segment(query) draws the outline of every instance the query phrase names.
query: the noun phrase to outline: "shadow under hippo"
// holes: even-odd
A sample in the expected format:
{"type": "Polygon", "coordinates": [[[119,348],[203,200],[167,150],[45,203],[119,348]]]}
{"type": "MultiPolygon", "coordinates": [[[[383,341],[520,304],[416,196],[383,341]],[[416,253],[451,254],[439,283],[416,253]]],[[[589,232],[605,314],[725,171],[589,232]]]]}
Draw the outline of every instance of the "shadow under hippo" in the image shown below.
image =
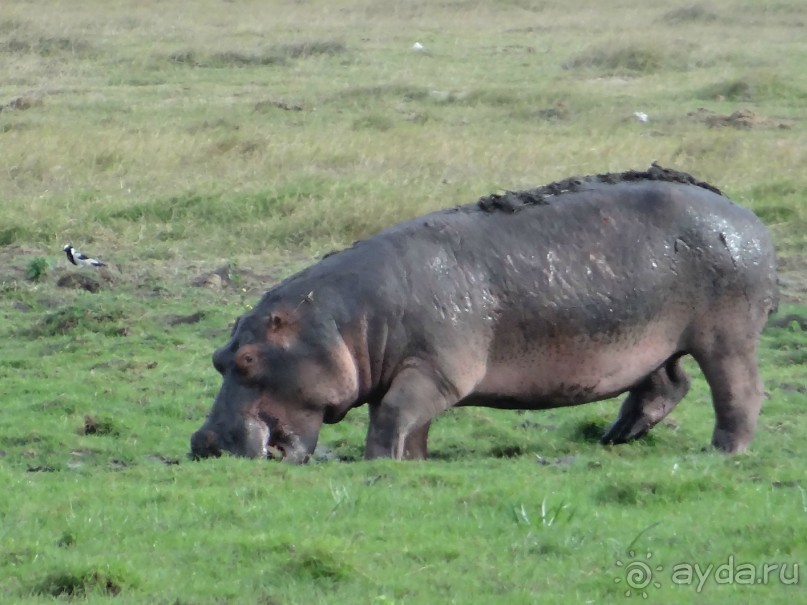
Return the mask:
{"type": "Polygon", "coordinates": [[[530,410],[576,405],[628,393],[615,422],[601,440],[616,444],[642,436],[669,413],[689,390],[689,380],[679,364],[683,355],[694,356],[711,388],[716,419],[712,444],[725,452],[743,451],[752,439],[763,396],[756,353],[760,331],[778,301],[775,253],[767,230],[752,212],[735,204],[713,186],[654,164],[649,170],[568,179],[528,191],[489,195],[476,203],[439,211],[395,225],[342,251],[334,253],[269,290],[254,309],[238,318],[229,342],[215,352],[212,361],[224,380],[205,424],[191,437],[191,456],[201,458],[227,453],[266,458],[272,448],[292,462],[306,462],[314,450],[322,424],[339,422],[351,408],[367,403],[370,417],[365,457],[426,458],[429,422],[449,407],[471,405],[530,410]]]}

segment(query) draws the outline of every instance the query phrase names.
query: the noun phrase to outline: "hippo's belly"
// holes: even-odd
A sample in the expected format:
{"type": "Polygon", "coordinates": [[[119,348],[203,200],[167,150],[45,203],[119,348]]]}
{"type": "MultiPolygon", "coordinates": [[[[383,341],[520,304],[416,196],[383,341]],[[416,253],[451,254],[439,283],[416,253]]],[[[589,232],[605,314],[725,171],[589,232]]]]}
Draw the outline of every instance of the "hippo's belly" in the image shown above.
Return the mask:
{"type": "Polygon", "coordinates": [[[669,325],[656,324],[613,339],[603,335],[580,334],[575,336],[532,345],[512,355],[494,351],[489,358],[487,372],[472,396],[462,404],[535,409],[586,403],[612,397],[628,390],[658,368],[667,360],[680,351],[680,331],[669,325]]]}

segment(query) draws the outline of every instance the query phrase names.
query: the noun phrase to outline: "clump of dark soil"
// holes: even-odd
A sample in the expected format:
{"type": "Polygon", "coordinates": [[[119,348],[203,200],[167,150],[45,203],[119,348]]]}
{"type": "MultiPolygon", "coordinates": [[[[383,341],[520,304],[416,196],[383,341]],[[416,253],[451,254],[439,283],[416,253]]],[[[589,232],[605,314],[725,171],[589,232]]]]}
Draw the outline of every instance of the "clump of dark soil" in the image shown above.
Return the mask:
{"type": "Polygon", "coordinates": [[[70,289],[83,290],[93,293],[99,292],[102,287],[101,283],[93,277],[85,273],[72,272],[66,274],[59,278],[56,284],[57,287],[70,289]]]}
{"type": "Polygon", "coordinates": [[[696,121],[704,124],[712,128],[731,127],[741,129],[776,128],[789,129],[790,125],[763,117],[748,109],[740,109],[728,115],[723,115],[713,111],[703,108],[699,108],[696,110],[688,113],[687,116],[696,121]]]}
{"type": "Polygon", "coordinates": [[[197,323],[203,319],[207,314],[201,310],[186,316],[173,316],[168,319],[168,325],[174,326],[184,324],[192,324],[197,323]]]}
{"type": "Polygon", "coordinates": [[[192,280],[191,285],[195,287],[202,287],[216,291],[225,290],[240,290],[247,293],[263,292],[278,280],[272,275],[262,275],[249,270],[225,265],[213,271],[204,273],[192,280]]]}
{"type": "Polygon", "coordinates": [[[102,435],[118,436],[121,432],[110,419],[102,418],[98,418],[91,415],[85,415],[83,425],[77,430],[78,434],[85,435],[93,435],[104,436],[102,435]]]}
{"type": "Polygon", "coordinates": [[[800,330],[807,332],[807,317],[796,314],[790,314],[773,319],[769,321],[768,326],[778,328],[790,328],[793,324],[797,325],[800,330]]]}
{"type": "Polygon", "coordinates": [[[523,455],[525,452],[523,448],[517,445],[499,445],[492,447],[489,451],[489,455],[496,458],[514,458],[523,455]]]}
{"type": "Polygon", "coordinates": [[[555,105],[536,111],[534,115],[538,119],[550,121],[561,121],[570,119],[571,115],[570,109],[567,103],[563,101],[559,101],[555,105]]]}
{"type": "Polygon", "coordinates": [[[4,104],[0,104],[0,111],[23,111],[40,106],[44,103],[41,98],[32,96],[19,96],[12,99],[8,102],[4,104]]]}
{"type": "Polygon", "coordinates": [[[582,421],[572,429],[572,440],[579,441],[590,443],[598,443],[608,428],[608,424],[597,421],[582,421]]]}
{"type": "Polygon", "coordinates": [[[285,566],[286,572],[294,576],[308,580],[324,580],[335,582],[349,579],[355,571],[347,560],[339,554],[330,552],[324,549],[312,549],[310,550],[294,551],[290,560],[285,566]]]}
{"type": "Polygon", "coordinates": [[[125,336],[129,334],[129,327],[123,309],[111,307],[103,308],[96,308],[79,305],[72,305],[48,314],[35,324],[22,332],[27,336],[35,338],[55,336],[84,331],[112,336],[125,336]]]}
{"type": "Polygon", "coordinates": [[[83,599],[92,594],[100,594],[108,596],[116,596],[121,593],[128,582],[115,574],[97,570],[86,570],[82,571],[64,571],[51,573],[34,586],[32,592],[41,595],[46,595],[62,599],[83,599]]]}
{"type": "Polygon", "coordinates": [[[256,103],[254,107],[255,111],[261,112],[275,108],[287,111],[301,111],[305,108],[301,104],[289,102],[282,99],[267,99],[256,103]]]}

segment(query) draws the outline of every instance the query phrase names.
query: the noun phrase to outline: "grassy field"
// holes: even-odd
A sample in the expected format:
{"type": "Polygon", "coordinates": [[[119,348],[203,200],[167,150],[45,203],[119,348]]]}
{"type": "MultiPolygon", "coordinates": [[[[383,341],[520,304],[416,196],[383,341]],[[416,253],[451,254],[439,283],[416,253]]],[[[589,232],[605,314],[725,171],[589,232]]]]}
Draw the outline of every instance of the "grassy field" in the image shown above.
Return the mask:
{"type": "Polygon", "coordinates": [[[635,599],[666,603],[803,602],[807,597],[807,242],[807,12],[801,0],[725,0],[654,3],[625,0],[396,2],[389,0],[4,2],[0,8],[0,391],[0,602],[333,604],[621,603],[635,599]],[[362,462],[366,410],[322,431],[317,461],[304,467],[226,458],[192,463],[187,457],[189,435],[200,426],[220,384],[209,355],[225,341],[233,319],[258,300],[261,291],[325,253],[417,213],[474,200],[493,191],[532,187],[572,175],[646,168],[652,161],[694,173],[752,209],[771,227],[780,256],[783,308],[763,335],[761,357],[767,398],[750,453],[729,458],[707,449],[714,417],[707,387],[693,363],[694,388],[674,414],[641,442],[610,449],[595,442],[618,410],[618,401],[538,413],[461,409],[441,416],[431,430],[432,460],[421,463],[362,462]],[[67,265],[60,248],[68,241],[112,264],[108,271],[80,272],[67,265]]]}

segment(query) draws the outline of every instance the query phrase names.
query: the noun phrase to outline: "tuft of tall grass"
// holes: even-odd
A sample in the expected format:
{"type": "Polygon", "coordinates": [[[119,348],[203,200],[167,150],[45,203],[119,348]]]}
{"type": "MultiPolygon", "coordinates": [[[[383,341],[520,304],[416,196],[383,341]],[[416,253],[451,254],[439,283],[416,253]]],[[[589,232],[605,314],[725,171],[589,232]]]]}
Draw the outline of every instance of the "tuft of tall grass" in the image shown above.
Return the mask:
{"type": "Polygon", "coordinates": [[[653,44],[643,44],[630,43],[622,45],[612,44],[591,47],[564,64],[565,69],[583,69],[604,71],[612,73],[630,73],[643,74],[655,72],[665,67],[669,67],[674,61],[666,51],[653,44]]]}
{"type": "Polygon", "coordinates": [[[711,23],[717,20],[719,16],[710,4],[694,4],[672,9],[663,14],[659,21],[665,24],[680,25],[678,24],[687,25],[697,23],[711,23]]]}
{"type": "Polygon", "coordinates": [[[774,73],[768,71],[758,72],[750,73],[740,77],[715,82],[703,87],[698,92],[698,97],[705,100],[736,101],[760,103],[766,101],[789,101],[793,102],[807,98],[807,91],[791,81],[785,79],[774,73]]]}
{"type": "Polygon", "coordinates": [[[300,59],[325,55],[330,56],[348,53],[347,47],[343,42],[334,40],[314,40],[275,45],[248,51],[231,49],[214,52],[201,52],[194,49],[177,50],[169,53],[166,57],[169,62],[201,68],[223,68],[256,66],[285,65],[291,60],[300,59]]]}

